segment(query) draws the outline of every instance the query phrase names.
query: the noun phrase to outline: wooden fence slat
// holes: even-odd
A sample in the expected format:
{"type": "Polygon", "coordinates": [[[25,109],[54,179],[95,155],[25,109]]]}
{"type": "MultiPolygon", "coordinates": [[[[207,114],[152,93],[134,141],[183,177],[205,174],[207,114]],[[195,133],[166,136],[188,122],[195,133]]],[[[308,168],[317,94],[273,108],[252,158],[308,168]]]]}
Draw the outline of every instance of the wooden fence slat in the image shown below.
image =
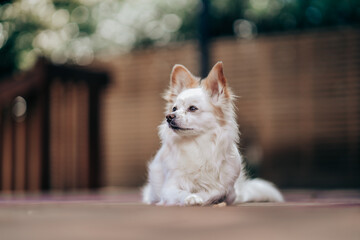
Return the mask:
{"type": "Polygon", "coordinates": [[[79,166],[77,169],[77,176],[80,189],[81,188],[85,188],[89,187],[89,165],[88,161],[89,157],[88,141],[83,141],[89,137],[88,132],[88,110],[87,112],[88,106],[88,87],[84,84],[79,84],[77,88],[78,92],[78,110],[77,114],[78,136],[77,142],[78,150],[78,162],[79,166]]]}
{"type": "Polygon", "coordinates": [[[40,180],[41,158],[41,137],[42,133],[41,122],[42,113],[40,108],[38,104],[39,99],[35,99],[31,111],[30,115],[29,113],[28,122],[27,136],[28,144],[28,176],[27,180],[28,184],[27,186],[29,191],[35,192],[40,190],[40,180]]]}
{"type": "Polygon", "coordinates": [[[77,88],[75,84],[72,84],[70,90],[70,106],[71,118],[70,118],[72,131],[71,132],[71,143],[70,147],[71,155],[71,169],[72,167],[71,176],[72,181],[70,186],[74,189],[78,189],[77,168],[81,166],[79,166],[78,150],[79,152],[78,143],[78,121],[77,116],[78,118],[77,112],[81,110],[79,109],[78,108],[78,93],[77,88]]]}
{"type": "Polygon", "coordinates": [[[1,189],[4,191],[8,191],[12,190],[12,176],[13,170],[12,172],[13,152],[13,136],[12,129],[13,131],[12,124],[13,124],[11,119],[10,114],[5,114],[9,112],[7,111],[6,111],[4,116],[3,123],[3,137],[2,144],[3,142],[2,161],[2,169],[1,167],[2,175],[2,184],[1,189]]]}
{"type": "Polygon", "coordinates": [[[15,150],[14,152],[15,156],[15,188],[16,191],[24,191],[25,189],[25,182],[26,150],[26,125],[25,121],[23,121],[15,123],[15,139],[14,143],[15,145],[13,146],[15,150]]]}

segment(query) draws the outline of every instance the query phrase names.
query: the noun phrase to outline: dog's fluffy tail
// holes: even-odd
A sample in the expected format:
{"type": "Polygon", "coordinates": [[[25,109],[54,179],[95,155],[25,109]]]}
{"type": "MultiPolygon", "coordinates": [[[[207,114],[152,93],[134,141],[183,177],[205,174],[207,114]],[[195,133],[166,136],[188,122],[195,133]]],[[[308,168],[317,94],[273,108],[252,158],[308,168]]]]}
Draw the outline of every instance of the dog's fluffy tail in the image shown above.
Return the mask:
{"type": "Polygon", "coordinates": [[[240,176],[238,180],[236,181],[235,186],[236,198],[234,203],[255,202],[283,202],[284,198],[280,192],[275,186],[275,185],[268,181],[259,178],[253,179],[248,179],[244,176],[240,176]]]}

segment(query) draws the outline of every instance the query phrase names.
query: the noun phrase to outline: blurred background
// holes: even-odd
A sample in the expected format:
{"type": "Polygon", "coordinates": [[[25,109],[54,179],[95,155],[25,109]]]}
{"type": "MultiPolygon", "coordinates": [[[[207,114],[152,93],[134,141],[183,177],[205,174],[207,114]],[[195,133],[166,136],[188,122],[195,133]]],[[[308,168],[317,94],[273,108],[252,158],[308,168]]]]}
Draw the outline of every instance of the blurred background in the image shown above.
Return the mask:
{"type": "Polygon", "coordinates": [[[225,75],[238,98],[236,102],[241,135],[240,148],[252,174],[272,181],[282,188],[360,188],[360,2],[356,0],[154,0],[67,0],[20,0],[16,1],[0,1],[0,190],[4,192],[93,189],[105,187],[139,187],[146,181],[146,165],[160,146],[156,128],[162,122],[164,102],[161,96],[167,86],[172,66],[177,63],[185,65],[196,75],[204,77],[215,62],[223,60],[225,75]]]}

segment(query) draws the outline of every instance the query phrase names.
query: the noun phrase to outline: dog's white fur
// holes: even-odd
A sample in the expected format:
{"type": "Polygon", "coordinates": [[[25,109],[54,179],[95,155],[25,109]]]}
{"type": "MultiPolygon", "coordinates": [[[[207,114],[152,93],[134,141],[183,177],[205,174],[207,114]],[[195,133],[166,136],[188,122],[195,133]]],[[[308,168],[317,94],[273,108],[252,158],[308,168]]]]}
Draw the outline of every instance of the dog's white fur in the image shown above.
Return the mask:
{"type": "Polygon", "coordinates": [[[224,201],[228,204],[253,201],[284,201],[281,193],[270,183],[261,179],[247,180],[242,164],[242,158],[237,148],[239,137],[238,128],[235,117],[233,102],[233,96],[224,77],[222,63],[218,62],[209,73],[208,77],[202,80],[195,77],[182,65],[175,65],[171,73],[170,86],[165,98],[167,102],[166,110],[167,118],[159,127],[159,134],[162,146],[148,166],[148,182],[143,189],[143,202],[148,204],[167,205],[207,205],[224,201]]]}

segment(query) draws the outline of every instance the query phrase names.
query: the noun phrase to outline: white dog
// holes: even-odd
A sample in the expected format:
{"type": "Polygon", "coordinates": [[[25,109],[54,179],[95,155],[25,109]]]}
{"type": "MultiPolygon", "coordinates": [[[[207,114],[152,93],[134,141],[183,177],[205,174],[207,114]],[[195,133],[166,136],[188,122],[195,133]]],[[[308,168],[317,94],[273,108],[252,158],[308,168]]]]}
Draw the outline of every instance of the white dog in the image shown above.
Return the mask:
{"type": "Polygon", "coordinates": [[[165,96],[167,101],[166,110],[166,118],[159,127],[159,135],[161,139],[162,146],[148,166],[148,182],[143,191],[143,202],[148,204],[167,205],[206,205],[224,202],[228,204],[253,201],[284,201],[281,193],[269,182],[259,179],[247,180],[242,164],[242,158],[237,148],[239,137],[238,128],[235,117],[233,101],[233,96],[224,76],[222,62],[218,62],[212,69],[207,77],[202,80],[193,76],[183,65],[175,65],[171,73],[170,86],[165,96]]]}

